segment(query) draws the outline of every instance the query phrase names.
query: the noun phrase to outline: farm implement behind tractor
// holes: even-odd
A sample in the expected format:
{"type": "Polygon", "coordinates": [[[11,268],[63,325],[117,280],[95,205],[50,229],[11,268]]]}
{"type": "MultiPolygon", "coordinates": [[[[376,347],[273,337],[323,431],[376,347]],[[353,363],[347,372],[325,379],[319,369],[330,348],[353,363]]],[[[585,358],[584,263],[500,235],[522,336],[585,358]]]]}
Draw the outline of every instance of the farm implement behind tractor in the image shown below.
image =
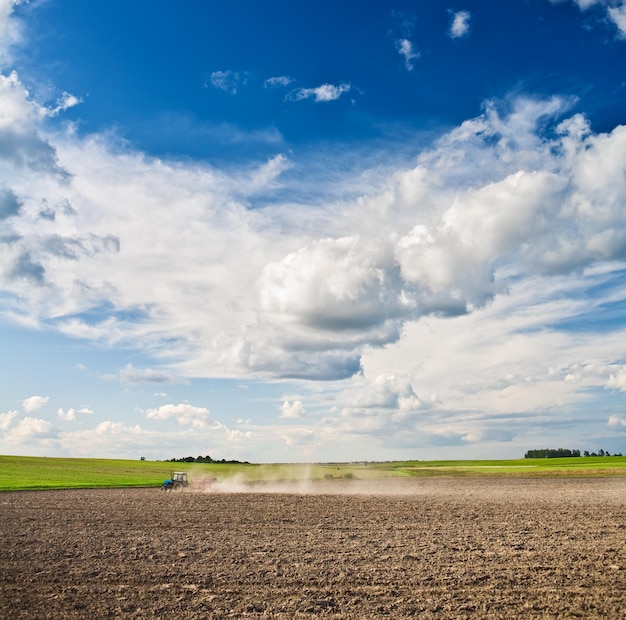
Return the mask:
{"type": "Polygon", "coordinates": [[[164,481],[161,489],[165,491],[179,491],[189,487],[193,490],[199,490],[203,491],[208,489],[217,480],[214,478],[195,478],[190,481],[186,472],[173,472],[171,478],[164,481]]]}

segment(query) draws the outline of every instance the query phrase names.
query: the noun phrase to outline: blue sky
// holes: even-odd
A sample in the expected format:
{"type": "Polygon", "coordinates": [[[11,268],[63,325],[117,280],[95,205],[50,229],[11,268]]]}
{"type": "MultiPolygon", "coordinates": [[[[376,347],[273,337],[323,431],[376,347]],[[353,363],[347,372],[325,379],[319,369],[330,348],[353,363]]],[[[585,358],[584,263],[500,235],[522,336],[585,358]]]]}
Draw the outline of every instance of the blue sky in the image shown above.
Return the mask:
{"type": "Polygon", "coordinates": [[[600,0],[515,0],[487,2],[205,2],[41,0],[0,2],[0,454],[163,458],[204,455],[261,462],[514,457],[547,446],[626,452],[626,117],[626,3],[600,0]]]}

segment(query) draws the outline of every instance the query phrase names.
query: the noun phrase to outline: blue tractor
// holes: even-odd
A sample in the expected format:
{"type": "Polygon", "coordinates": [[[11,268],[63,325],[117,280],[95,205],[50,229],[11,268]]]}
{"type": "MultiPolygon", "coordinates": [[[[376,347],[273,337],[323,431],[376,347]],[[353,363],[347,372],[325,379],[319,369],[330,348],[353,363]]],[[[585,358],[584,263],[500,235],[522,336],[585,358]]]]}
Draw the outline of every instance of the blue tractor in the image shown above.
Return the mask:
{"type": "Polygon", "coordinates": [[[170,479],[165,480],[161,488],[162,490],[167,491],[178,491],[189,486],[189,481],[186,472],[174,472],[170,479]]]}

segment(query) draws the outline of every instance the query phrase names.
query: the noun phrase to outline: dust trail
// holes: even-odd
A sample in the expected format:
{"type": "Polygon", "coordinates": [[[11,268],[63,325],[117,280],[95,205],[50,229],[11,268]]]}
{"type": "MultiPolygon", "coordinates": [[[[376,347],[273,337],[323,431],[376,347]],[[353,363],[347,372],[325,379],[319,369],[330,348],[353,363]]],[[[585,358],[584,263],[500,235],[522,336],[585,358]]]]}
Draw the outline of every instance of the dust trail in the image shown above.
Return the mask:
{"type": "Polygon", "coordinates": [[[428,492],[425,488],[409,480],[330,480],[312,479],[306,476],[296,480],[267,479],[250,482],[244,480],[242,476],[236,476],[229,479],[215,482],[204,491],[209,493],[232,494],[242,493],[249,494],[329,495],[413,495],[428,492]]]}
{"type": "MultiPolygon", "coordinates": [[[[558,504],[566,499],[582,501],[588,490],[589,480],[584,478],[558,480],[547,478],[512,478],[502,477],[464,478],[441,476],[430,478],[417,478],[329,480],[304,477],[296,480],[268,479],[249,482],[239,475],[229,479],[216,481],[205,487],[195,488],[191,486],[190,491],[211,494],[270,494],[305,495],[404,496],[425,496],[450,499],[467,502],[485,501],[496,503],[505,503],[526,498],[530,501],[543,489],[550,489],[549,494],[542,494],[542,502],[558,504]]],[[[594,480],[594,493],[608,503],[620,501],[626,486],[626,477],[594,480]]]]}

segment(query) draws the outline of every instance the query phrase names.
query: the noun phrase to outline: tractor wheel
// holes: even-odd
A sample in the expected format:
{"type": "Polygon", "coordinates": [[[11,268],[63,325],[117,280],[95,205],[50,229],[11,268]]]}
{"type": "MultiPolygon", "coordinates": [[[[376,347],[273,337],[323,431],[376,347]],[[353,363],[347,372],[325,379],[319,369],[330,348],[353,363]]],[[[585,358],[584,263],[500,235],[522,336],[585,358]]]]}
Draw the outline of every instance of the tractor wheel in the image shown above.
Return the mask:
{"type": "Polygon", "coordinates": [[[177,491],[181,491],[183,487],[182,483],[176,481],[172,487],[172,490],[177,491]]]}

